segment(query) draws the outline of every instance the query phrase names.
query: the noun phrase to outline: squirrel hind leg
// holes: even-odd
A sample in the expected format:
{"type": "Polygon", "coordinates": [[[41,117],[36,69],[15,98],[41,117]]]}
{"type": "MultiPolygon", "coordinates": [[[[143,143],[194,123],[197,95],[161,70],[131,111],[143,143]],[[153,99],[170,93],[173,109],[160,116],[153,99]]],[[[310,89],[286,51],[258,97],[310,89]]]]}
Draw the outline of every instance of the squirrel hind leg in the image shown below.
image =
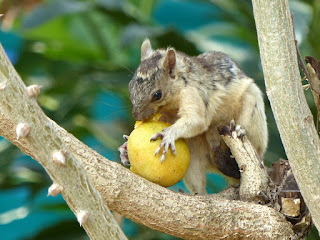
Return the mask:
{"type": "Polygon", "coordinates": [[[206,194],[206,173],[207,167],[209,163],[208,153],[208,148],[206,144],[201,137],[196,137],[189,140],[188,144],[190,151],[190,164],[187,172],[183,179],[184,183],[191,194],[195,194],[204,195],[206,194]]]}

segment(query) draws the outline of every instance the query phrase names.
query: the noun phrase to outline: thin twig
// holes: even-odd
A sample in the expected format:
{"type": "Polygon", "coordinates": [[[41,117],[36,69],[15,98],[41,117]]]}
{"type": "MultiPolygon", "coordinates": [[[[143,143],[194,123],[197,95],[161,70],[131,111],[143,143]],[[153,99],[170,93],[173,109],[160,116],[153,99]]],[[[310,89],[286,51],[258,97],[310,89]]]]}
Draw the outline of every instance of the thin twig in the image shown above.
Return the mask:
{"type": "Polygon", "coordinates": [[[295,31],[293,18],[293,14],[291,14],[291,18],[293,31],[294,38],[296,50],[298,58],[298,61],[301,68],[307,78],[307,79],[310,84],[310,88],[318,94],[320,95],[320,91],[319,93],[316,89],[315,90],[312,84],[312,80],[308,71],[307,70],[302,57],[298,46],[295,34],[295,31]]]}

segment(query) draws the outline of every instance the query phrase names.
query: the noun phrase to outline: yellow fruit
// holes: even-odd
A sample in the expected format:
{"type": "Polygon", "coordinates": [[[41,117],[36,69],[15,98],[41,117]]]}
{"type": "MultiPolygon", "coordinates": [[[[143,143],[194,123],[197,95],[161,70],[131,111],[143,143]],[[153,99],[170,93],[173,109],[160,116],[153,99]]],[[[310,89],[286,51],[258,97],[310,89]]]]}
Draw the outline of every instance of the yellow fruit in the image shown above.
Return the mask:
{"type": "Polygon", "coordinates": [[[131,165],[130,170],[135,173],[145,178],[150,181],[165,187],[168,187],[173,185],[180,181],[184,176],[189,166],[190,160],[190,151],[184,139],[180,139],[175,142],[176,152],[177,150],[177,157],[173,154],[170,148],[169,149],[165,159],[161,164],[160,159],[163,148],[158,155],[154,155],[161,142],[160,138],[155,141],[150,141],[151,138],[155,133],[160,132],[165,128],[169,127],[170,124],[162,122],[153,119],[145,122],[137,122],[135,128],[129,136],[127,148],[128,150],[128,155],[131,165]]]}

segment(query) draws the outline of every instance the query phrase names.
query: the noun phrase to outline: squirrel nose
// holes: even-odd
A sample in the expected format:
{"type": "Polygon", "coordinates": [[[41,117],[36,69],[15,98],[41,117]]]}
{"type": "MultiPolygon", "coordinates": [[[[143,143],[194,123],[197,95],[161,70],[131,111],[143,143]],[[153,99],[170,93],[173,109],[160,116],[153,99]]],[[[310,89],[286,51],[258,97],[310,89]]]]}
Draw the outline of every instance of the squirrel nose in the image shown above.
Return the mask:
{"type": "Polygon", "coordinates": [[[135,119],[135,120],[139,121],[143,120],[141,118],[141,114],[139,114],[139,111],[135,108],[133,106],[132,111],[132,113],[135,119]]]}

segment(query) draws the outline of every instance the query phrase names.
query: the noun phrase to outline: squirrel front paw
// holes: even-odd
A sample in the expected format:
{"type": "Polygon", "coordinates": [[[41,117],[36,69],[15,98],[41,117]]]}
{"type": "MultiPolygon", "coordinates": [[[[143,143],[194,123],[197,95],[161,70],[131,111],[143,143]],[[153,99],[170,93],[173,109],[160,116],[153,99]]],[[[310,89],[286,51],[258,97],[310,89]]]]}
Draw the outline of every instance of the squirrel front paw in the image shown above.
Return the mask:
{"type": "Polygon", "coordinates": [[[129,137],[127,135],[123,135],[124,140],[126,140],[126,142],[121,145],[118,149],[118,150],[120,153],[120,157],[121,161],[124,166],[130,166],[130,162],[128,157],[127,146],[127,141],[129,137]]]}
{"type": "Polygon", "coordinates": [[[159,132],[152,136],[153,137],[149,140],[152,141],[154,141],[158,139],[158,138],[162,138],[162,140],[158,148],[156,149],[155,154],[156,156],[160,152],[162,147],[164,147],[164,149],[160,158],[161,163],[164,161],[169,148],[170,147],[174,155],[178,155],[177,154],[175,146],[175,139],[169,131],[169,128],[165,128],[161,133],[159,132]]]}

